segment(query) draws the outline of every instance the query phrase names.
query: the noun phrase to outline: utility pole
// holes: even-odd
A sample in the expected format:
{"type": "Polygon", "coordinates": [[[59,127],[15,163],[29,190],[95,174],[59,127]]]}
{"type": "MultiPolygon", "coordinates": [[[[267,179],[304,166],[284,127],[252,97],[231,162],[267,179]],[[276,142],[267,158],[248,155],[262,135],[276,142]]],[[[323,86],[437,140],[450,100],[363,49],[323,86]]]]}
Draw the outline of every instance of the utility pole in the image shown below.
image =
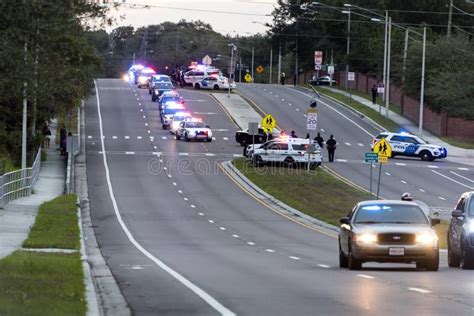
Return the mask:
{"type": "MultiPolygon", "coordinates": [[[[331,51],[330,64],[331,66],[335,65],[333,63],[333,50],[331,47],[331,51]]],[[[333,75],[331,72],[330,76],[329,85],[332,86],[332,83],[333,75]]]]}
{"type": "Polygon", "coordinates": [[[272,69],[273,65],[272,66],[273,62],[273,47],[271,47],[270,54],[270,67],[269,72],[270,70],[269,79],[269,84],[272,84],[272,75],[273,67],[272,69]]]}
{"type": "Polygon", "coordinates": [[[387,120],[389,117],[389,113],[390,93],[390,74],[391,54],[391,17],[389,17],[388,29],[388,33],[387,54],[387,65],[386,84],[385,89],[386,95],[385,99],[386,109],[386,116],[387,120]]]}
{"type": "Polygon", "coordinates": [[[350,45],[350,39],[351,21],[351,9],[349,9],[348,12],[348,18],[347,35],[347,39],[346,58],[347,58],[346,65],[346,72],[345,85],[345,89],[348,89],[348,82],[349,64],[350,45]]]}
{"type": "Polygon", "coordinates": [[[453,0],[450,0],[449,9],[448,19],[447,34],[448,39],[451,35],[452,22],[453,4],[453,0]]]}
{"type": "Polygon", "coordinates": [[[239,83],[241,83],[242,73],[242,59],[243,58],[239,57],[239,83]]]}
{"type": "MultiPolygon", "coordinates": [[[[32,130],[32,135],[36,137],[36,121],[37,117],[36,112],[37,112],[37,108],[38,82],[38,66],[39,52],[38,35],[36,38],[35,51],[34,72],[34,93],[33,104],[33,108],[32,113],[33,111],[32,130]]],[[[39,30],[37,29],[36,35],[40,34],[39,33],[39,30]]]]}
{"type": "MultiPolygon", "coordinates": [[[[23,84],[23,109],[22,132],[22,148],[21,167],[24,171],[26,169],[27,153],[27,115],[28,111],[27,96],[27,80],[25,77],[23,84]]],[[[25,42],[24,47],[24,55],[25,69],[29,69],[27,67],[28,42],[25,42]]],[[[25,176],[24,174],[23,177],[25,176]]]]}
{"type": "Polygon", "coordinates": [[[386,98],[386,85],[385,87],[386,81],[386,76],[387,56],[387,47],[388,27],[388,10],[386,10],[385,19],[385,29],[384,48],[384,58],[383,73],[383,77],[382,79],[384,86],[383,100],[387,99],[386,98]]]}
{"type": "Polygon", "coordinates": [[[281,55],[281,42],[279,45],[278,65],[278,80],[280,80],[281,74],[281,58],[282,60],[281,55]]]}
{"type": "Polygon", "coordinates": [[[424,92],[425,72],[425,64],[426,44],[426,27],[424,27],[423,30],[423,39],[422,60],[422,71],[421,78],[420,99],[420,104],[419,125],[419,135],[420,139],[422,137],[423,127],[423,121],[424,101],[424,92]]]}
{"type": "Polygon", "coordinates": [[[251,66],[251,70],[252,84],[254,81],[254,47],[252,47],[252,55],[251,66]]]}
{"type": "Polygon", "coordinates": [[[407,27],[405,30],[405,37],[404,48],[403,57],[402,76],[402,83],[404,84],[405,81],[406,69],[407,52],[408,48],[409,30],[407,27]]]}
{"type": "Polygon", "coordinates": [[[137,53],[133,52],[133,65],[135,65],[136,61],[136,54],[137,53]]]}
{"type": "Polygon", "coordinates": [[[231,54],[229,72],[229,77],[228,94],[228,98],[230,98],[230,89],[231,91],[230,84],[233,82],[235,70],[234,67],[234,50],[238,49],[237,48],[233,43],[231,43],[227,45],[231,47],[231,54]]]}

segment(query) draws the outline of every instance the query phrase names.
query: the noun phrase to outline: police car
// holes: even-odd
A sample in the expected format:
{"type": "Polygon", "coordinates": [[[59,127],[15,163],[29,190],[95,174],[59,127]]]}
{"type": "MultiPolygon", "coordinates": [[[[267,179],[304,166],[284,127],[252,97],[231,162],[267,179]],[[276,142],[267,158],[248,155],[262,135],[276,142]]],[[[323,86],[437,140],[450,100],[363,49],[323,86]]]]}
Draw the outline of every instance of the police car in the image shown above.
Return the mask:
{"type": "Polygon", "coordinates": [[[204,140],[208,142],[212,142],[212,132],[209,126],[197,119],[190,120],[184,121],[180,123],[178,128],[176,131],[176,139],[179,140],[183,137],[186,141],[197,140],[204,140]]]}
{"type": "Polygon", "coordinates": [[[417,157],[424,161],[433,161],[433,160],[447,157],[447,151],[444,147],[432,144],[429,144],[422,139],[415,135],[407,133],[395,133],[386,132],[378,134],[373,140],[371,147],[373,149],[374,144],[381,139],[384,138],[389,142],[392,148],[392,157],[398,156],[417,157]]]}
{"type": "Polygon", "coordinates": [[[308,165],[308,154],[307,149],[309,144],[310,148],[310,168],[313,169],[319,166],[322,162],[321,148],[315,143],[307,139],[284,137],[280,137],[259,145],[250,145],[247,153],[249,158],[250,158],[258,164],[269,163],[281,163],[290,166],[296,164],[308,165]]]}
{"type": "Polygon", "coordinates": [[[171,134],[175,134],[181,122],[192,119],[192,115],[188,112],[177,112],[173,117],[170,126],[170,132],[171,134]]]}
{"type": "Polygon", "coordinates": [[[224,89],[226,90],[230,88],[231,90],[235,88],[236,88],[236,84],[234,82],[230,83],[227,77],[217,76],[209,76],[204,78],[201,82],[196,82],[195,87],[197,89],[211,89],[215,90],[224,89]]]}

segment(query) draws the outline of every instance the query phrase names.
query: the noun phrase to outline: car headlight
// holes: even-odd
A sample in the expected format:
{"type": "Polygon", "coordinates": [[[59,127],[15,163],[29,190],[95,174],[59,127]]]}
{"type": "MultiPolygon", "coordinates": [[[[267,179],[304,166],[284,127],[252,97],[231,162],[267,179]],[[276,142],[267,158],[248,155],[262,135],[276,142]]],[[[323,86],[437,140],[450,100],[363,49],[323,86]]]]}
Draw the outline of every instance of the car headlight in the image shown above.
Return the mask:
{"type": "Polygon", "coordinates": [[[472,220],[468,222],[467,225],[467,231],[470,233],[474,233],[474,220],[472,220]]]}
{"type": "Polygon", "coordinates": [[[438,240],[438,238],[436,234],[428,232],[424,232],[416,235],[416,243],[425,244],[435,244],[438,240]]]}
{"type": "Polygon", "coordinates": [[[377,237],[375,234],[371,233],[363,233],[361,234],[355,235],[355,238],[354,238],[356,242],[362,244],[366,244],[366,245],[375,243],[377,241],[377,237]]]}

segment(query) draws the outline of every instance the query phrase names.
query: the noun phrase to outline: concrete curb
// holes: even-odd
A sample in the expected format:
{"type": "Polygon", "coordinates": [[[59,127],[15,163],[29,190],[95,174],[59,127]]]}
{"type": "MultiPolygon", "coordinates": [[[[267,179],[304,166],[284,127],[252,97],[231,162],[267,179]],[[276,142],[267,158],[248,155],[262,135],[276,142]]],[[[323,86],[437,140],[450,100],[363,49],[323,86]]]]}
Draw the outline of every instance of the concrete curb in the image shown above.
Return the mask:
{"type": "Polygon", "coordinates": [[[81,147],[80,152],[76,158],[75,165],[76,171],[75,186],[78,197],[80,211],[81,239],[81,251],[83,242],[84,248],[82,255],[83,262],[86,267],[84,272],[88,286],[88,315],[131,315],[131,312],[125,299],[121,292],[119,287],[102,254],[96,239],[90,214],[90,210],[88,194],[86,167],[85,142],[84,106],[81,106],[81,136],[81,147]],[[97,309],[94,308],[95,300],[97,309]],[[90,284],[87,279],[90,279],[90,284]]]}
{"type": "Polygon", "coordinates": [[[282,202],[261,189],[251,181],[234,166],[231,161],[226,161],[221,163],[221,165],[228,174],[251,194],[265,204],[277,210],[283,214],[290,216],[294,219],[306,225],[321,229],[327,230],[330,233],[338,232],[339,228],[307,215],[296,209],[282,202]]]}

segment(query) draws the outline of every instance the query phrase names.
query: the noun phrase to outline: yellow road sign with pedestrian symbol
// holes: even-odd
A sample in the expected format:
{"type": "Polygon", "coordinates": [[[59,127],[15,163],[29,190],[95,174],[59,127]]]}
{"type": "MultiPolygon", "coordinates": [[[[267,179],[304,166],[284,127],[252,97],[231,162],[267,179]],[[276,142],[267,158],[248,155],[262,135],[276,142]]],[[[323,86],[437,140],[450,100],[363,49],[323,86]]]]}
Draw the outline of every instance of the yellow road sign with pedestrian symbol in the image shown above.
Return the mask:
{"type": "Polygon", "coordinates": [[[377,153],[379,158],[379,162],[383,163],[388,161],[388,158],[391,158],[392,154],[392,150],[391,146],[388,141],[384,138],[382,138],[374,144],[373,151],[375,153],[377,153]]]}
{"type": "Polygon", "coordinates": [[[252,76],[248,73],[244,76],[244,80],[248,83],[252,81],[252,76]]]}
{"type": "Polygon", "coordinates": [[[259,65],[256,69],[257,73],[261,74],[264,70],[264,67],[261,65],[259,65]]]}
{"type": "Polygon", "coordinates": [[[277,122],[274,117],[270,114],[268,114],[262,119],[261,124],[265,132],[272,132],[275,127],[276,127],[277,123],[277,122]]]}

